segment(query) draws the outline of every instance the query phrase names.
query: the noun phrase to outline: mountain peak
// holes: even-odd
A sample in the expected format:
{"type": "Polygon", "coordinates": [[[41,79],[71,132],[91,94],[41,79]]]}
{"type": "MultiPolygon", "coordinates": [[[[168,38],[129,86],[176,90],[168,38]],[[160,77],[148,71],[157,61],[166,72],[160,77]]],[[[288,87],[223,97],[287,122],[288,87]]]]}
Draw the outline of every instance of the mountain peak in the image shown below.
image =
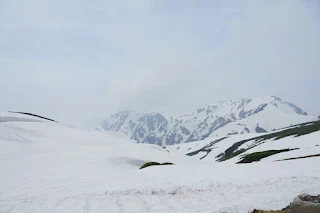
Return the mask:
{"type": "Polygon", "coordinates": [[[161,145],[167,145],[201,140],[211,135],[219,136],[233,134],[239,134],[253,132],[265,132],[295,124],[310,121],[317,118],[313,116],[307,116],[307,113],[300,108],[291,103],[287,102],[276,96],[266,96],[262,98],[230,100],[221,102],[217,104],[208,105],[193,111],[192,113],[179,116],[175,118],[173,117],[167,118],[158,112],[144,113],[139,113],[132,111],[121,111],[113,115],[108,120],[101,122],[101,127],[107,131],[119,131],[124,133],[131,138],[142,143],[149,143],[161,145]]]}

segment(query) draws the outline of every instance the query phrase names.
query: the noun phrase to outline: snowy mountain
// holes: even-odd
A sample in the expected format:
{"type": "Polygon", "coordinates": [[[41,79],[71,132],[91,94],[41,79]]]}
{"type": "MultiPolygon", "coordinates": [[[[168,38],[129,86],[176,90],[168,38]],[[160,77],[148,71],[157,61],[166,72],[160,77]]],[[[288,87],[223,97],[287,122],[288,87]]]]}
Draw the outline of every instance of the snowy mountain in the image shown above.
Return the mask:
{"type": "Polygon", "coordinates": [[[243,99],[232,101],[228,101],[198,109],[191,113],[180,116],[175,118],[171,117],[168,118],[159,113],[140,114],[132,111],[122,111],[113,115],[108,119],[102,122],[99,128],[108,131],[117,131],[125,133],[129,137],[141,143],[157,144],[162,146],[190,142],[204,139],[210,136],[221,136],[233,134],[254,133],[268,132],[272,130],[281,128],[295,124],[315,120],[317,116],[310,116],[300,108],[291,103],[286,102],[275,96],[267,96],[267,97],[252,99],[243,99]]]}
{"type": "MultiPolygon", "coordinates": [[[[288,130],[290,134],[284,135],[285,131],[277,132],[277,137],[281,135],[280,139],[276,140],[267,135],[274,133],[231,135],[226,138],[212,137],[199,142],[180,144],[163,148],[155,145],[134,143],[129,139],[113,133],[81,129],[33,116],[0,112],[0,212],[21,213],[41,213],[45,212],[60,213],[77,212],[81,213],[124,212],[142,213],[155,212],[163,213],[186,212],[220,213],[225,212],[249,213],[254,209],[275,210],[285,208],[299,193],[318,194],[320,186],[319,147],[320,123],[305,124],[295,132],[288,130]],[[243,154],[248,155],[262,151],[291,149],[291,151],[279,153],[262,159],[258,162],[241,165],[237,164],[243,154]],[[140,166],[150,161],[175,163],[169,166],[154,166],[139,170],[140,166]],[[235,144],[239,144],[233,152],[227,151],[235,144]],[[217,156],[224,157],[225,161],[217,161],[217,156]],[[298,158],[294,160],[275,161],[287,158],[298,158]],[[304,134],[298,137],[289,136],[296,133],[304,134]],[[231,154],[234,158],[225,158],[231,154]],[[263,136],[264,140],[256,139],[263,136]],[[305,157],[310,155],[319,157],[305,157]]],[[[161,126],[150,126],[158,130],[161,126]]]]}

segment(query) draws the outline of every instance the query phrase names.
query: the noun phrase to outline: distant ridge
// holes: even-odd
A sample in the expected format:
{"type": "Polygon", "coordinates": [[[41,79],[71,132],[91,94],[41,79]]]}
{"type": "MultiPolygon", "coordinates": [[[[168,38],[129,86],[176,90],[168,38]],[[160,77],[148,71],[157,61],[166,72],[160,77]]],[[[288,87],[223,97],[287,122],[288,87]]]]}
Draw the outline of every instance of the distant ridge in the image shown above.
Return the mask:
{"type": "Polygon", "coordinates": [[[191,142],[201,140],[211,136],[224,136],[249,133],[263,133],[286,127],[292,125],[317,120],[317,116],[308,115],[305,111],[293,104],[285,101],[275,96],[266,96],[260,98],[231,100],[209,105],[198,109],[190,113],[175,117],[167,117],[158,112],[148,113],[139,113],[132,111],[120,111],[101,122],[98,128],[107,131],[115,131],[124,133],[130,138],[141,143],[147,143],[163,146],[191,142]]]}
{"type": "Polygon", "coordinates": [[[31,116],[36,117],[47,120],[54,122],[58,122],[52,119],[41,116],[35,114],[23,112],[19,112],[9,111],[7,112],[13,113],[22,114],[31,116]]]}

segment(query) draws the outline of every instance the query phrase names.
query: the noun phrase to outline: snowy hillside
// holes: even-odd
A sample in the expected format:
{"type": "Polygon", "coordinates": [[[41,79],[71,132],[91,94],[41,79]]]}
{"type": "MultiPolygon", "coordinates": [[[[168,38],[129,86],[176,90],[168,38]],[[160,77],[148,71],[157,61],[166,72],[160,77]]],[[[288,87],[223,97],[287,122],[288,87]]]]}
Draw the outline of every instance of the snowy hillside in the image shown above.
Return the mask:
{"type": "Polygon", "coordinates": [[[286,113],[274,112],[276,111],[275,107],[269,107],[261,112],[239,120],[229,123],[222,128],[218,129],[211,134],[210,137],[214,136],[218,137],[219,136],[223,136],[236,134],[255,133],[261,133],[268,132],[299,123],[303,123],[316,120],[316,116],[301,116],[290,113],[286,113]]]}
{"type": "MultiPolygon", "coordinates": [[[[35,119],[31,116],[4,113],[0,113],[0,212],[21,213],[29,212],[36,213],[50,212],[54,213],[75,212],[83,213],[118,212],[144,213],[149,212],[193,212],[216,213],[221,212],[236,213],[247,213],[255,208],[266,209],[280,209],[286,206],[297,194],[304,193],[314,194],[319,193],[320,183],[320,176],[319,157],[282,161],[273,161],[284,158],[319,153],[319,130],[297,137],[286,137],[277,141],[269,140],[259,146],[253,147],[256,140],[250,140],[238,147],[250,148],[245,152],[254,152],[267,149],[300,148],[300,149],[278,154],[264,159],[256,163],[242,164],[234,164],[240,159],[240,155],[218,163],[215,157],[235,143],[242,140],[264,135],[260,134],[236,135],[221,140],[213,139],[219,142],[214,145],[211,138],[200,142],[169,146],[165,149],[155,145],[134,143],[124,137],[103,132],[84,130],[41,119],[35,119]],[[184,154],[205,147],[213,150],[203,160],[199,160],[200,154],[189,156],[184,154]],[[154,166],[139,170],[140,166],[148,161],[171,162],[175,164],[170,166],[154,166]]],[[[313,125],[307,124],[314,129],[313,125]]]]}
{"type": "Polygon", "coordinates": [[[160,145],[162,146],[202,140],[210,136],[221,136],[233,134],[256,133],[267,132],[295,124],[311,121],[317,119],[316,116],[308,116],[306,112],[292,104],[281,100],[280,98],[272,96],[253,99],[244,99],[232,101],[227,101],[217,104],[201,108],[191,113],[175,118],[167,118],[159,113],[141,114],[135,112],[127,111],[119,112],[102,122],[99,128],[108,131],[117,131],[125,133],[129,137],[141,143],[148,143],[160,145]]]}
{"type": "Polygon", "coordinates": [[[178,153],[189,156],[192,158],[211,162],[213,161],[220,162],[224,161],[234,163],[240,163],[244,156],[257,155],[263,154],[262,156],[271,150],[275,151],[279,150],[282,151],[260,159],[258,155],[260,161],[272,161],[295,157],[304,157],[312,155],[320,155],[320,144],[319,140],[320,136],[320,121],[308,123],[297,125],[287,128],[281,130],[273,131],[269,133],[252,133],[222,137],[210,137],[204,140],[190,143],[168,146],[165,148],[171,153],[178,153]]]}

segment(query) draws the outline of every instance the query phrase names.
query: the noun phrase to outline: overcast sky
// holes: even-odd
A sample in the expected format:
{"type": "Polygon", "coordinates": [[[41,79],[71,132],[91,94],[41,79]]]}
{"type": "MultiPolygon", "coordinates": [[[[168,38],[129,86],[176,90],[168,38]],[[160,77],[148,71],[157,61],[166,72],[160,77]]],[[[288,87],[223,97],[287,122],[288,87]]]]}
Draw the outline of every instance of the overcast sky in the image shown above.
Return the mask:
{"type": "Polygon", "coordinates": [[[316,0],[219,0],[186,1],[174,0],[111,0],[0,0],[0,109],[26,111],[36,113],[69,123],[73,123],[100,116],[104,117],[119,110],[128,109],[145,112],[158,111],[168,115],[174,115],[189,112],[206,105],[230,99],[262,97],[268,95],[275,95],[287,101],[292,102],[312,114],[320,112],[320,1],[316,0]]]}

